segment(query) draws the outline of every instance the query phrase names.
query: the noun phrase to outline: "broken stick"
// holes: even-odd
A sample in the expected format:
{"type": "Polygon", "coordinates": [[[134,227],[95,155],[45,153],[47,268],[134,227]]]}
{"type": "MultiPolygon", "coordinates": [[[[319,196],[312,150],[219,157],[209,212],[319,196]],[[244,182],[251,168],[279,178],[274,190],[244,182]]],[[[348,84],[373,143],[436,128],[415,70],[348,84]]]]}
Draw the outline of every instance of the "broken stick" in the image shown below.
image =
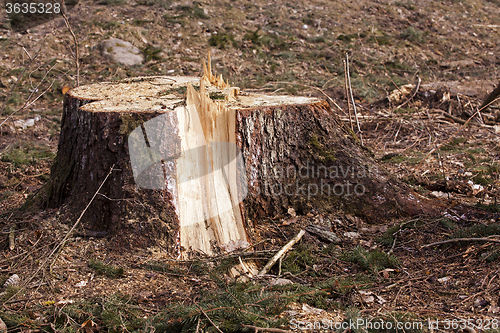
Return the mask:
{"type": "Polygon", "coordinates": [[[273,257],[258,274],[258,276],[261,276],[267,273],[270,268],[289,250],[292,246],[300,240],[305,233],[305,230],[300,230],[300,232],[284,246],[281,250],[276,253],[273,257]]]}

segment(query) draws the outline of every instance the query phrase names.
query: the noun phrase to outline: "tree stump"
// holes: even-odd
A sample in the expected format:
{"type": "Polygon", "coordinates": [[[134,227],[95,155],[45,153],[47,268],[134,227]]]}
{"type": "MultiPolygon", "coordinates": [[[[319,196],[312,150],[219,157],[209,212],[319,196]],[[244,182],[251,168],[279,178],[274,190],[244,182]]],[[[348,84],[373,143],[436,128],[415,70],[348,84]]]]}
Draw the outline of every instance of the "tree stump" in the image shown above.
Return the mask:
{"type": "Polygon", "coordinates": [[[259,219],[284,213],[292,206],[298,213],[306,213],[314,208],[330,211],[338,210],[358,216],[369,222],[410,215],[433,213],[433,208],[428,201],[379,168],[366,149],[360,146],[355,135],[340,124],[327,102],[314,98],[283,96],[268,96],[243,92],[211,74],[210,63],[202,78],[188,77],[143,77],[120,82],[91,84],[71,90],[65,96],[60,140],[44,202],[51,207],[63,207],[62,212],[68,218],[76,216],[84,209],[113,165],[114,169],[82,220],[85,227],[90,229],[131,230],[129,242],[140,247],[145,235],[153,238],[174,253],[184,255],[191,250],[210,254],[247,247],[251,241],[249,230],[259,219]]]}

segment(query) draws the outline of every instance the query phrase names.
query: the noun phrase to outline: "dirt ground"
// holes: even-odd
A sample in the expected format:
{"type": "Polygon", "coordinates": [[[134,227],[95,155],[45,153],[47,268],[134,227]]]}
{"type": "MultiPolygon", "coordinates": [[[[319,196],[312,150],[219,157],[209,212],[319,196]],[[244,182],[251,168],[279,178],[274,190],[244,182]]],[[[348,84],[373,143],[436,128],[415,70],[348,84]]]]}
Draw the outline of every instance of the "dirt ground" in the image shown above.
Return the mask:
{"type": "Polygon", "coordinates": [[[326,99],[344,123],[358,131],[354,116],[349,117],[345,86],[345,58],[349,55],[350,77],[361,131],[358,136],[384,168],[422,194],[448,206],[438,218],[421,217],[368,224],[358,218],[318,207],[306,216],[270,216],[254,230],[258,251],[239,255],[262,267],[286,241],[311,224],[326,224],[342,241],[331,244],[309,232],[265,278],[237,284],[223,271],[235,258],[227,256],[184,262],[175,261],[160,247],[119,249],[113,235],[87,237],[76,232],[59,252],[49,257],[75,221],[62,221],[57,210],[24,210],[23,202],[39,193],[50,176],[50,164],[57,151],[64,87],[76,87],[73,40],[60,15],[27,29],[19,23],[11,24],[3,14],[0,19],[0,102],[7,101],[0,119],[0,283],[17,273],[21,286],[0,287],[1,317],[11,332],[129,331],[196,332],[253,332],[258,327],[276,327],[275,333],[289,330],[320,331],[306,324],[321,321],[340,324],[358,320],[404,324],[399,328],[356,326],[322,327],[322,331],[499,332],[500,311],[500,207],[498,201],[500,180],[500,103],[496,102],[476,113],[484,98],[497,86],[500,75],[500,4],[497,0],[393,1],[313,1],[287,2],[241,1],[82,0],[66,13],[79,44],[80,85],[144,75],[200,75],[201,61],[210,50],[214,68],[237,87],[263,93],[314,96],[326,99]],[[102,58],[94,46],[110,37],[126,40],[140,48],[148,60],[141,66],[126,67],[102,58]],[[29,60],[40,50],[17,86],[10,92],[29,60]],[[262,305],[272,297],[287,305],[278,311],[278,304],[262,305]],[[38,100],[19,112],[15,111],[41,94],[38,100]],[[461,238],[465,240],[427,246],[431,243],[461,238]],[[281,285],[279,278],[283,278],[291,285],[281,285]],[[232,297],[239,305],[228,305],[232,297]],[[253,300],[240,301],[249,294],[253,300]],[[403,326],[418,323],[424,326],[403,326]]]}

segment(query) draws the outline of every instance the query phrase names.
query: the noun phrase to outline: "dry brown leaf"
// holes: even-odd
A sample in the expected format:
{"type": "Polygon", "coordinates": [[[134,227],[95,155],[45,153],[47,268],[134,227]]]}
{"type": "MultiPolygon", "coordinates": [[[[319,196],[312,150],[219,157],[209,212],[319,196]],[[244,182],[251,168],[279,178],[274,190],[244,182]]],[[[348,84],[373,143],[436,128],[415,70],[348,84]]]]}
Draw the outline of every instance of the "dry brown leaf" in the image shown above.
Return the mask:
{"type": "Polygon", "coordinates": [[[293,217],[287,220],[283,221],[282,226],[285,226],[290,225],[298,221],[298,217],[296,216],[293,217]]]}
{"type": "Polygon", "coordinates": [[[83,323],[81,327],[85,332],[86,333],[92,333],[96,331],[98,331],[98,325],[90,319],[83,323]]]}

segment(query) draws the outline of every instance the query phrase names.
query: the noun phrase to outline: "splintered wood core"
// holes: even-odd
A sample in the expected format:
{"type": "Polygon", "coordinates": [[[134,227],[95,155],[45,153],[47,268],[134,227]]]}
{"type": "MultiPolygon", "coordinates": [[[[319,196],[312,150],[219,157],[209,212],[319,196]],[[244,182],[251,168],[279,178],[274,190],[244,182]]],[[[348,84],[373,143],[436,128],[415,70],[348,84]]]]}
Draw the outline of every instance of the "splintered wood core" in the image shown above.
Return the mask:
{"type": "Polygon", "coordinates": [[[176,160],[177,178],[187,179],[189,175],[200,173],[200,167],[202,176],[187,182],[178,183],[177,187],[179,200],[180,244],[186,249],[193,249],[212,254],[214,244],[226,252],[249,245],[238,200],[237,171],[236,151],[234,110],[227,109],[225,101],[217,102],[211,100],[207,92],[204,78],[200,82],[200,88],[197,92],[190,83],[187,87],[186,113],[182,113],[179,119],[179,128],[187,129],[180,132],[181,140],[181,152],[196,151],[200,146],[208,149],[198,150],[200,154],[187,154],[176,160]]]}
{"type": "MultiPolygon", "coordinates": [[[[230,86],[223,78],[212,74],[209,59],[208,66],[204,64],[204,73],[201,78],[156,76],[135,78],[115,83],[103,83],[79,87],[68,92],[72,97],[90,102],[80,107],[80,112],[100,113],[141,114],[147,113],[166,114],[166,118],[155,117],[141,125],[142,131],[134,130],[129,139],[130,157],[137,186],[142,186],[137,177],[148,166],[161,161],[164,175],[159,181],[172,195],[172,200],[179,223],[179,232],[176,237],[180,255],[185,256],[192,250],[210,255],[219,250],[230,251],[250,246],[245,227],[241,201],[245,198],[247,187],[244,165],[236,140],[236,115],[239,110],[269,106],[310,104],[319,101],[313,98],[282,96],[267,96],[240,92],[239,88],[230,86]],[[166,149],[149,146],[151,140],[156,143],[178,145],[181,153],[174,159],[165,157],[169,165],[160,156],[166,149]],[[149,123],[155,119],[167,122],[168,137],[163,132],[162,125],[149,123]],[[146,148],[136,144],[143,136],[148,143],[146,148]],[[168,173],[166,169],[175,170],[173,175],[168,173]],[[142,165],[138,172],[137,164],[142,165]]],[[[160,188],[145,186],[150,189],[160,188]]]]}

